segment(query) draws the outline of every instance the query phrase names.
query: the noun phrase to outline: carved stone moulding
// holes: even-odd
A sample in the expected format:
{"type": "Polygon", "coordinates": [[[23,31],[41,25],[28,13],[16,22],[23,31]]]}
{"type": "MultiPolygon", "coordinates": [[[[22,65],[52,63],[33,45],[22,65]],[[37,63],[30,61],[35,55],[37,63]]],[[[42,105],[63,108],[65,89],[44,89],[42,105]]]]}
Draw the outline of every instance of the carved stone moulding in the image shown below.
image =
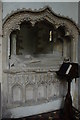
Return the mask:
{"type": "Polygon", "coordinates": [[[60,26],[65,26],[68,31],[73,34],[73,30],[74,31],[80,32],[80,30],[75,23],[75,22],[70,19],[66,17],[55,14],[50,7],[47,6],[43,8],[35,11],[35,10],[33,11],[29,9],[28,10],[26,9],[20,9],[11,13],[10,15],[6,16],[6,17],[3,21],[3,31],[5,35],[9,30],[10,32],[15,29],[20,29],[19,25],[20,27],[20,25],[23,21],[27,21],[31,22],[32,26],[34,26],[36,22],[37,22],[41,21],[46,20],[50,23],[52,24],[57,28],[60,26]]]}

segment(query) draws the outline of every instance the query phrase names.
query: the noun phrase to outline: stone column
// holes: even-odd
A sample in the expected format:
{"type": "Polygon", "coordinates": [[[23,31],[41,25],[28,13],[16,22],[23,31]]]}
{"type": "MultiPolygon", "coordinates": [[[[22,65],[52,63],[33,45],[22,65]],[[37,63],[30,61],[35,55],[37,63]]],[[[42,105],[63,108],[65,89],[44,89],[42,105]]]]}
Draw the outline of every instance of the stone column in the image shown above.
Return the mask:
{"type": "MultiPolygon", "coordinates": [[[[0,0],[0,77],[1,89],[2,87],[2,2],[0,0]]],[[[0,105],[0,120],[1,118],[1,114],[2,108],[1,110],[2,107],[0,105]]],[[[0,97],[1,95],[1,90],[0,92],[0,97]]],[[[1,96],[0,99],[2,98],[1,96]]],[[[0,101],[1,102],[1,99],[0,101]]],[[[1,104],[2,103],[0,103],[0,104],[1,104]]]]}
{"type": "Polygon", "coordinates": [[[66,39],[64,39],[63,42],[63,57],[66,58],[67,58],[67,46],[66,39]]]}
{"type": "Polygon", "coordinates": [[[12,55],[16,55],[16,34],[14,34],[12,35],[12,39],[11,46],[12,44],[11,49],[11,53],[12,55]]]}
{"type": "MultiPolygon", "coordinates": [[[[72,62],[78,62],[78,37],[76,36],[76,38],[75,39],[73,39],[73,41],[72,41],[72,62]]],[[[77,35],[77,34],[76,34],[77,35]]]]}
{"type": "MultiPolygon", "coordinates": [[[[78,93],[79,89],[79,86],[78,88],[79,85],[78,86],[79,83],[78,77],[75,81],[75,78],[72,82],[71,89],[71,93],[73,102],[73,106],[78,109],[79,104],[78,106],[78,101],[79,91],[78,93]]],[[[78,37],[76,32],[76,37],[73,39],[72,44],[72,52],[71,50],[72,54],[71,52],[72,56],[72,62],[75,62],[73,63],[78,62],[78,37]]],[[[79,99],[80,99],[80,98],[79,97],[79,99]]]]}

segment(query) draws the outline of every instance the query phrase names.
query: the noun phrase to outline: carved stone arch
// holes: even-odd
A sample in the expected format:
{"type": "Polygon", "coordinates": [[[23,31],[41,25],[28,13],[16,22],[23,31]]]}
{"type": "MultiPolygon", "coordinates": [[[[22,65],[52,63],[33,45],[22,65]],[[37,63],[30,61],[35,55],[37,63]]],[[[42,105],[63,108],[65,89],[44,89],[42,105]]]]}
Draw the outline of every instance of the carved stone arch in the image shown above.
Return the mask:
{"type": "MultiPolygon", "coordinates": [[[[8,48],[8,40],[9,36],[12,31],[17,29],[20,30],[20,24],[24,21],[28,21],[26,22],[30,21],[33,27],[35,24],[35,23],[44,20],[42,21],[46,20],[50,23],[53,24],[57,29],[60,26],[64,25],[66,27],[65,31],[66,29],[66,34],[68,34],[72,36],[73,36],[72,41],[71,45],[72,43],[72,47],[73,45],[72,52],[72,61],[77,61],[77,56],[76,58],[77,54],[78,38],[78,33],[79,35],[80,31],[76,24],[75,23],[75,22],[70,19],[56,14],[47,6],[48,7],[45,7],[41,9],[32,11],[33,10],[27,9],[29,10],[25,9],[21,9],[13,12],[9,15],[3,20],[3,43],[5,48],[6,49],[2,51],[6,53],[4,59],[5,63],[9,64],[8,63],[8,52],[6,52],[8,48]],[[75,51],[75,55],[74,52],[73,47],[76,50],[75,51]]],[[[5,66],[7,66],[6,64],[5,66]]]]}
{"type": "MultiPolygon", "coordinates": [[[[12,29],[15,28],[15,29],[18,28],[22,21],[30,21],[33,25],[37,22],[45,19],[51,23],[57,25],[55,26],[65,25],[68,29],[70,32],[70,28],[68,24],[71,24],[72,27],[75,27],[79,32],[79,30],[76,24],[74,23],[76,22],[74,22],[70,19],[69,18],[58,15],[53,12],[50,7],[46,6],[48,7],[45,7],[42,9],[34,11],[25,9],[18,10],[13,12],[9,15],[3,20],[3,30],[5,26],[6,25],[10,26],[7,28],[8,30],[12,28],[12,29]]],[[[3,31],[4,33],[4,30],[3,31]]]]}
{"type": "Polygon", "coordinates": [[[10,35],[13,31],[20,30],[20,25],[17,25],[19,26],[15,26],[14,28],[9,29],[8,34],[9,37],[10,35]]]}
{"type": "MultiPolygon", "coordinates": [[[[11,88],[16,85],[16,86],[20,86],[21,89],[23,89],[23,85],[20,81],[16,81],[11,83],[11,88]]],[[[13,78],[13,80],[14,80],[14,79],[13,78]]]]}

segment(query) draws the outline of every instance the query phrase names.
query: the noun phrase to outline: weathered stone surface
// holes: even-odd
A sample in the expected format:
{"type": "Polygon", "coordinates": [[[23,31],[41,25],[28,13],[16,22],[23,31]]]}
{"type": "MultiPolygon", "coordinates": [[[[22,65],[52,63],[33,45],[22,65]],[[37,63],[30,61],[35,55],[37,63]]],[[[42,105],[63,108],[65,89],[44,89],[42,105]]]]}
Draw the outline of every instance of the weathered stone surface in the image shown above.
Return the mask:
{"type": "Polygon", "coordinates": [[[0,0],[0,120],[2,116],[2,103],[1,105],[2,97],[2,2],[0,0]]]}

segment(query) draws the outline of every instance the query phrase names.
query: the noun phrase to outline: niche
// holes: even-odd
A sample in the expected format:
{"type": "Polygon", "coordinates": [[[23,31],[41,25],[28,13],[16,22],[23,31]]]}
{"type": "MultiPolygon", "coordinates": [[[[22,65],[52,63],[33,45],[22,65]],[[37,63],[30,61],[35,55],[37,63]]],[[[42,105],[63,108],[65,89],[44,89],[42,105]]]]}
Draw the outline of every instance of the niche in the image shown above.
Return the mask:
{"type": "Polygon", "coordinates": [[[34,25],[36,26],[32,26],[30,22],[25,22],[25,21],[21,23],[20,27],[20,31],[18,30],[12,32],[10,36],[10,57],[12,54],[17,55],[22,55],[31,54],[29,55],[43,54],[52,53],[53,49],[53,33],[54,27],[49,23],[45,21],[38,22],[34,25]]]}
{"type": "Polygon", "coordinates": [[[56,29],[54,25],[45,20],[43,21],[41,21],[34,24],[36,25],[32,26],[33,25],[29,22],[25,22],[27,21],[22,22],[20,26],[20,30],[16,30],[11,33],[10,36],[10,56],[13,55],[30,55],[34,57],[41,54],[47,55],[45,54],[52,54],[53,56],[55,55],[59,57],[60,56],[64,58],[68,58],[69,57],[70,59],[71,53],[71,38],[68,34],[67,36],[66,33],[65,26],[61,26],[56,29]]]}

